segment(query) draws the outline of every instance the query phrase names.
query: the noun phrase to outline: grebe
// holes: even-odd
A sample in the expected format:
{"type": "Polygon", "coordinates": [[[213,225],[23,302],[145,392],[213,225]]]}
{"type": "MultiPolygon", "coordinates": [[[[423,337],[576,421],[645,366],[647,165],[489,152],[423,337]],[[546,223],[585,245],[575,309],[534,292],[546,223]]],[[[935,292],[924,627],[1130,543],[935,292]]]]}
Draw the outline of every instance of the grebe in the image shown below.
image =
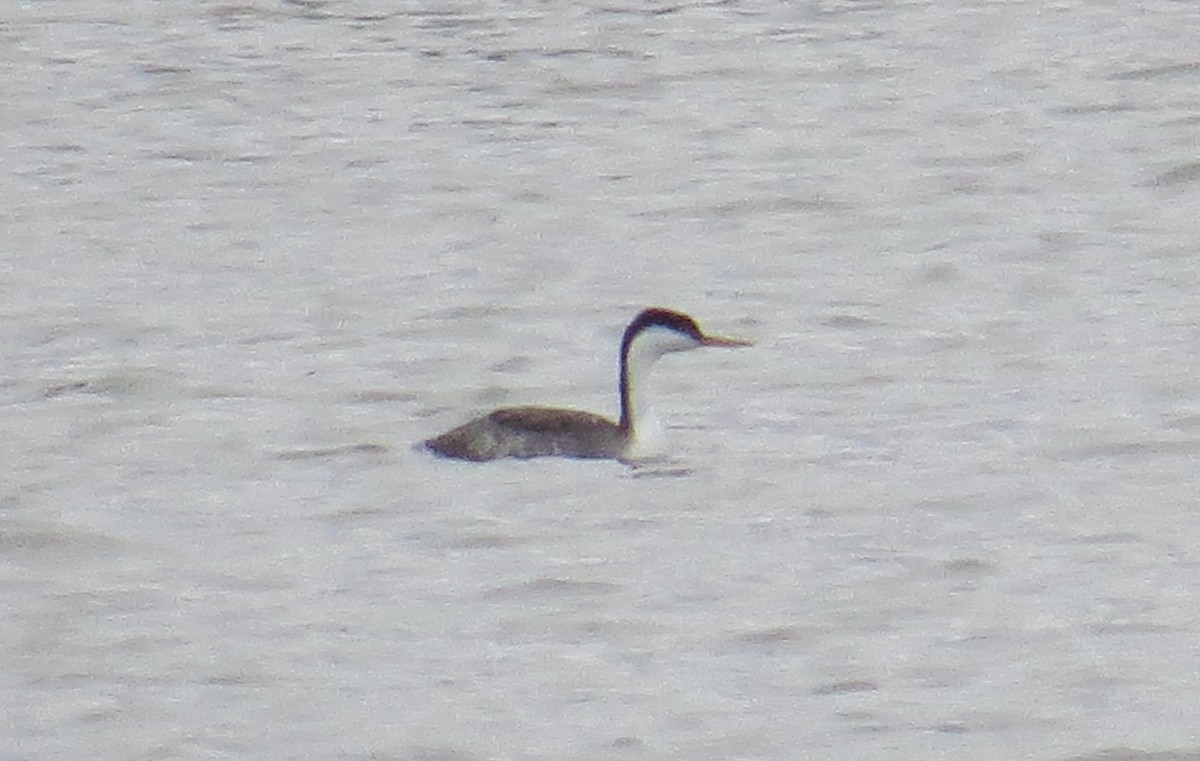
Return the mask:
{"type": "Polygon", "coordinates": [[[633,460],[657,453],[662,445],[663,430],[642,394],[642,385],[650,368],[663,354],[703,347],[738,347],[750,345],[746,341],[705,335],[690,316],[663,308],[651,308],[640,312],[624,331],[620,351],[619,376],[620,420],[616,424],[602,416],[575,410],[539,407],[519,407],[499,409],[425,442],[425,446],[443,456],[478,461],[507,457],[527,458],[545,456],[633,460]]]}

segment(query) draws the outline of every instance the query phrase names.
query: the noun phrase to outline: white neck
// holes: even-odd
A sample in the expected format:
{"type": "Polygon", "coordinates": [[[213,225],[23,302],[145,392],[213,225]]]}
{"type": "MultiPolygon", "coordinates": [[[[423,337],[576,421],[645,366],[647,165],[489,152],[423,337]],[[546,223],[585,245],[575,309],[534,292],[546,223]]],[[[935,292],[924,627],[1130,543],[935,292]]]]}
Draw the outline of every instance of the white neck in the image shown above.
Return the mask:
{"type": "Polygon", "coordinates": [[[644,457],[662,453],[666,444],[664,428],[649,403],[647,383],[651,368],[666,353],[694,348],[697,344],[689,338],[671,330],[652,326],[636,336],[622,360],[622,420],[628,424],[630,436],[625,455],[632,458],[644,457]]]}

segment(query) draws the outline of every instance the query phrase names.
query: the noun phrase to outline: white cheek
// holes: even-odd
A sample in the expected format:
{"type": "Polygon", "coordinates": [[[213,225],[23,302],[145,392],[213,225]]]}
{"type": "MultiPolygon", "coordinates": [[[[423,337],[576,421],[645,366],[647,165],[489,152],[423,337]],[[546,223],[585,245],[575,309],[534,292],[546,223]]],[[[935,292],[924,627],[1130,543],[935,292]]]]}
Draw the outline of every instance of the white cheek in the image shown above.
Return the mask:
{"type": "Polygon", "coordinates": [[[698,344],[694,339],[669,329],[658,327],[653,327],[644,331],[635,338],[631,351],[644,356],[656,358],[664,354],[696,348],[698,344]]]}

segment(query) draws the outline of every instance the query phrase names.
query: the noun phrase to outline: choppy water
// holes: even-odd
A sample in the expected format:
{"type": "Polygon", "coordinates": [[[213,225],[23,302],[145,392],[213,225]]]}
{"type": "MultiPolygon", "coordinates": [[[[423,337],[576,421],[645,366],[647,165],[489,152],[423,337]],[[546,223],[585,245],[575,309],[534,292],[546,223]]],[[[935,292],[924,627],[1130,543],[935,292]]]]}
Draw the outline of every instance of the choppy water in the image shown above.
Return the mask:
{"type": "Polygon", "coordinates": [[[0,8],[4,156],[0,198],[0,757],[8,759],[793,759],[1200,759],[1200,273],[1194,262],[1200,235],[1200,13],[1191,2],[408,3],[405,2],[9,3],[0,8]],[[612,411],[615,343],[625,320],[647,303],[687,309],[712,330],[756,339],[755,350],[673,356],[658,368],[659,407],[678,452],[673,467],[637,472],[612,463],[545,461],[463,465],[412,451],[411,444],[494,404],[539,401],[612,411]]]}

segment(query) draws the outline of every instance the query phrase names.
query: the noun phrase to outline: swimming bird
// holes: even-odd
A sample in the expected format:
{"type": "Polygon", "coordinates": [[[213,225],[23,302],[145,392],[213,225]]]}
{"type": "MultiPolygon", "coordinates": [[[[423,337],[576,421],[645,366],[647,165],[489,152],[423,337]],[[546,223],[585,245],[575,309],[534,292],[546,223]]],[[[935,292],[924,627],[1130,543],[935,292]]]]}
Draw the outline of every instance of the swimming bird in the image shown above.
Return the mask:
{"type": "Polygon", "coordinates": [[[620,418],[616,423],[602,416],[577,410],[541,407],[515,407],[498,409],[424,442],[427,448],[443,456],[478,461],[507,457],[527,458],[545,456],[635,460],[661,452],[663,429],[643,395],[643,384],[649,371],[656,361],[665,354],[705,347],[738,347],[750,345],[747,341],[704,334],[693,318],[680,312],[661,308],[649,308],[639,313],[624,331],[620,347],[619,378],[620,418]]]}

